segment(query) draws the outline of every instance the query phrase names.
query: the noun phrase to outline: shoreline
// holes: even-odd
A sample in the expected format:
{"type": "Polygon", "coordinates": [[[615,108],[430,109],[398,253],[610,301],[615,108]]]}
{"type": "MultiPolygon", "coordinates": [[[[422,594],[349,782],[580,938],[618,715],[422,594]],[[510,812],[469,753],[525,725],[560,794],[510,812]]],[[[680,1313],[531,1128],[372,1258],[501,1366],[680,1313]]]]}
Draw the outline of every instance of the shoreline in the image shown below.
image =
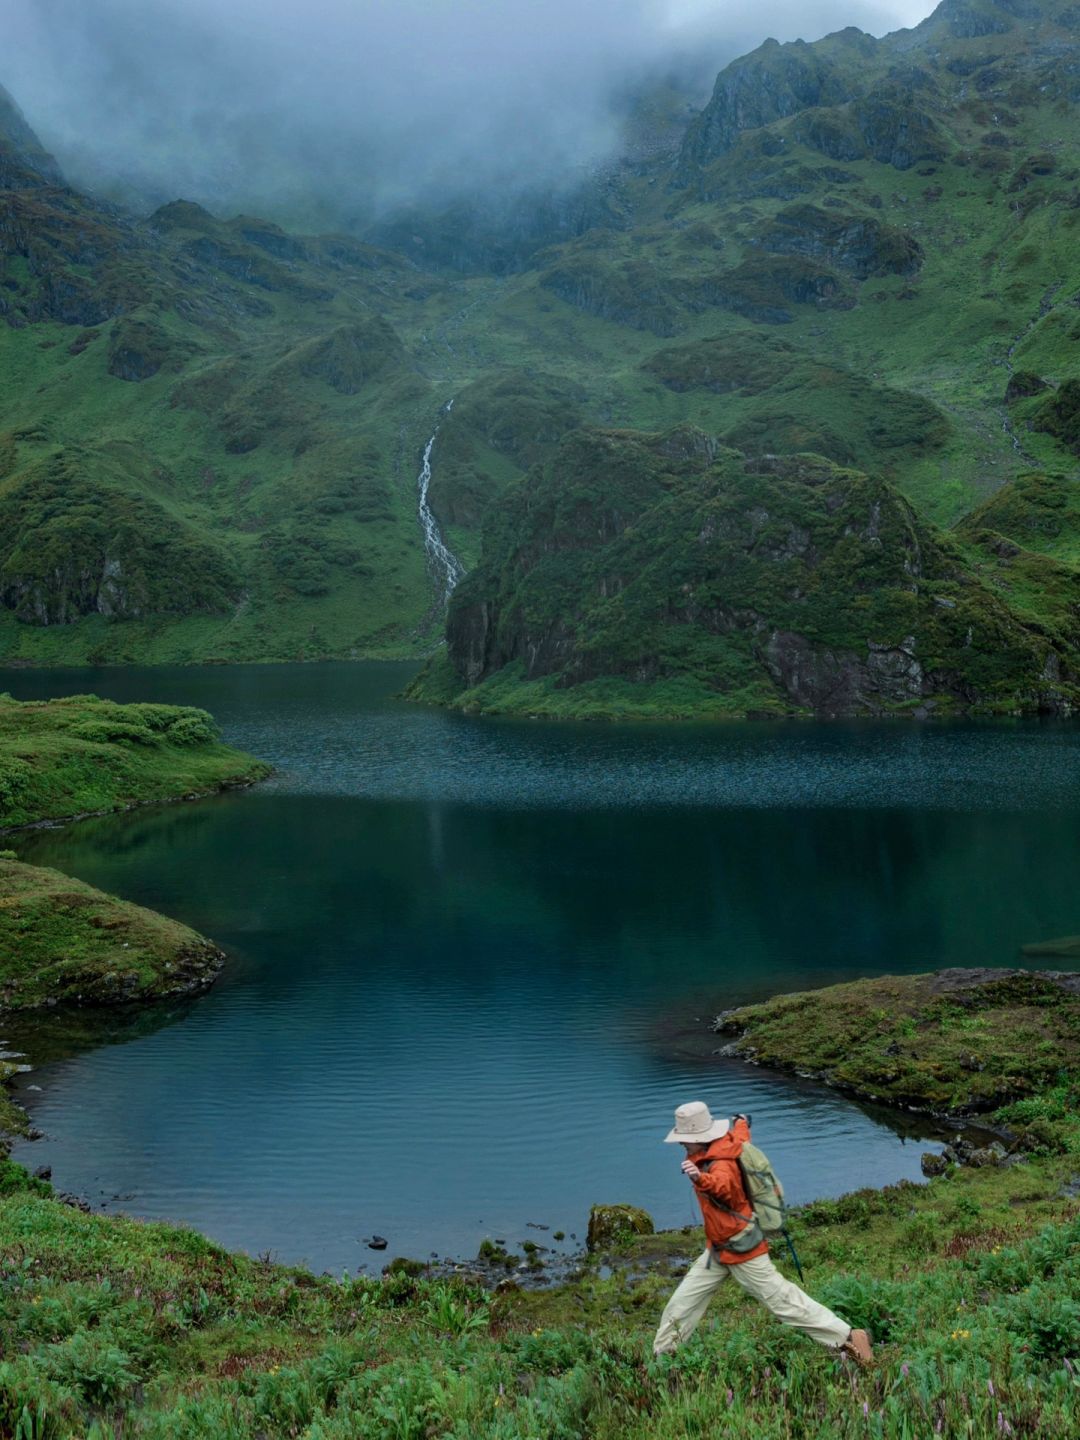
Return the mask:
{"type": "MultiPolygon", "coordinates": [[[[350,1266],[359,1275],[379,1276],[403,1273],[432,1280],[466,1277],[496,1293],[509,1284],[536,1291],[550,1291],[575,1281],[582,1266],[590,1264],[590,1252],[579,1242],[574,1249],[553,1248],[545,1244],[545,1226],[528,1221],[510,1228],[537,1231],[528,1249],[521,1241],[507,1248],[499,1243],[486,1259],[483,1250],[491,1241],[482,1241],[479,1255],[453,1254],[424,1258],[401,1254],[384,1266],[376,1253],[368,1262],[350,1266]]],[[[1015,1135],[983,1116],[915,1111],[868,1094],[834,1085],[824,1076],[807,1074],[792,1067],[771,1066],[778,1073],[832,1089],[841,1089],[848,1099],[885,1124],[913,1115],[931,1123],[928,1134],[904,1138],[898,1122],[896,1134],[934,1158],[938,1146],[948,1149],[959,1143],[969,1151],[982,1150],[995,1140],[1015,1140],[1015,1135]]],[[[159,1224],[164,1222],[105,1207],[85,1196],[69,1195],[64,1199],[104,1219],[132,1220],[141,1224],[159,1224]]],[[[687,1237],[696,1235],[697,1226],[674,1225],[657,1230],[648,1244],[660,1254],[666,1254],[669,1246],[687,1244],[687,1237]]],[[[801,1204],[796,1212],[818,1205],[836,1203],[848,1192],[840,1186],[801,1204]]],[[[924,1181],[898,1180],[880,1182],[868,1188],[879,1194],[898,1185],[923,1187],[924,1181]]],[[[275,1262],[316,1274],[315,1265],[306,1259],[275,1262]]],[[[757,1065],[763,1063],[750,1056],[713,1051],[720,1059],[731,1058],[757,1065]]],[[[133,1016],[153,1007],[152,1001],[122,1007],[133,1016]]],[[[801,992],[783,992],[763,1004],[780,1003],[801,992]]],[[[616,1263],[637,1263],[618,1250],[612,1252],[616,1263]]],[[[22,1105],[21,1109],[32,1122],[34,1107],[22,1105]]],[[[255,1253],[257,1242],[234,1253],[255,1253]]],[[[116,1041],[105,1039],[92,1043],[92,1048],[116,1041]]],[[[935,1172],[923,1170],[926,1180],[935,1172]]],[[[167,1223],[190,1224],[182,1220],[167,1223]]]]}
{"type": "MultiPolygon", "coordinates": [[[[945,1407],[986,1392],[1031,1434],[1075,1435],[1077,1396],[1060,1358],[1075,1353],[1068,1305],[1080,1253],[1080,1112],[1071,1080],[1061,1092],[1035,1087],[1016,1128],[1035,1140],[1011,1165],[946,1165],[936,1178],[853,1191],[800,1206],[792,1218],[809,1292],[875,1335],[874,1369],[854,1374],[747,1302],[736,1286],[723,1286],[697,1339],[672,1360],[651,1360],[651,1340],[662,1305],[703,1244],[696,1225],[644,1235],[627,1228],[547,1269],[547,1284],[536,1285],[538,1251],[508,1260],[493,1246],[483,1263],[395,1261],[382,1276],[323,1273],[224,1248],[193,1229],[86,1211],[13,1162],[0,1159],[0,1256],[17,1255],[14,1270],[0,1258],[7,1308],[0,1307],[0,1346],[9,1343],[23,1391],[63,1417],[56,1440],[85,1435],[96,1414],[96,1391],[54,1386],[60,1357],[110,1346],[123,1365],[108,1395],[116,1423],[170,1425],[182,1415],[198,1421],[198,1434],[292,1434],[266,1425],[268,1415],[296,1416],[327,1440],[387,1432],[354,1428],[380,1396],[432,1406],[450,1425],[458,1395],[471,1397],[460,1434],[547,1434],[536,1398],[566,1393],[564,1430],[578,1434],[603,1397],[618,1396],[619,1435],[645,1405],[664,1435],[672,1406],[701,1405],[716,1391],[730,1434],[762,1434],[786,1406],[851,1425],[828,1433],[864,1435],[867,1414],[901,1406],[908,1433],[932,1433],[945,1407]],[[74,1317],[59,1335],[57,1315],[74,1317]],[[514,1414],[522,1428],[500,1428],[514,1414]]],[[[797,1004],[836,1014],[836,990],[859,993],[866,982],[777,998],[751,1010],[797,1004]]],[[[1070,1021],[1080,997],[1068,996],[1070,1021]]]]}
{"type": "Polygon", "coordinates": [[[36,831],[58,829],[86,820],[127,813],[139,809],[193,802],[233,791],[247,790],[272,778],[278,771],[267,762],[256,761],[250,774],[227,778],[208,786],[177,795],[134,800],[118,805],[76,812],[62,817],[50,817],[9,826],[0,826],[0,838],[36,831]]]}

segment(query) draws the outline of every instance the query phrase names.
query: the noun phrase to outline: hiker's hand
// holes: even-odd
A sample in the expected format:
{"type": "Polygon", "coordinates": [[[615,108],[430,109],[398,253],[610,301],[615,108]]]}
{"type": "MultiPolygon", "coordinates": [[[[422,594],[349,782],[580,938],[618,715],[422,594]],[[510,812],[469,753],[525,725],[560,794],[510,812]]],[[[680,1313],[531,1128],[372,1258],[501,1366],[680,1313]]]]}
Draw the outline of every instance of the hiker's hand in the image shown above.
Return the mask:
{"type": "Polygon", "coordinates": [[[682,1162],[681,1167],[684,1174],[692,1181],[696,1181],[700,1178],[702,1173],[692,1160],[687,1159],[682,1162]]]}

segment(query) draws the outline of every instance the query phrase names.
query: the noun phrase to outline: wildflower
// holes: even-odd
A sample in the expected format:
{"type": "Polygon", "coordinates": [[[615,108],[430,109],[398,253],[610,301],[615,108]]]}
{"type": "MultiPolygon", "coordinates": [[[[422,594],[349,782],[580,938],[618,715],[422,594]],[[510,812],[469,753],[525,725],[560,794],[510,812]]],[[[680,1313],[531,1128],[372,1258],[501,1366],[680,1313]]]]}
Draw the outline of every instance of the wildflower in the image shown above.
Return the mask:
{"type": "Polygon", "coordinates": [[[970,1330],[964,1329],[958,1329],[951,1332],[951,1338],[955,1340],[958,1339],[965,1340],[969,1338],[971,1334],[970,1330]]]}
{"type": "Polygon", "coordinates": [[[905,1362],[901,1367],[901,1376],[906,1377],[909,1373],[909,1365],[905,1362]]]}
{"type": "Polygon", "coordinates": [[[494,1406],[497,1407],[501,1406],[503,1402],[502,1396],[496,1396],[494,1402],[494,1406]]]}
{"type": "Polygon", "coordinates": [[[734,1399],[734,1394],[733,1389],[729,1388],[727,1391],[727,1403],[729,1407],[732,1404],[734,1399]]]}
{"type": "Polygon", "coordinates": [[[864,1418],[868,1418],[869,1409],[868,1402],[864,1401],[862,1406],[864,1418]]]}
{"type": "Polygon", "coordinates": [[[988,1391],[990,1396],[993,1397],[995,1396],[995,1388],[992,1379],[987,1380],[988,1391]]]}
{"type": "Polygon", "coordinates": [[[531,1332],[533,1337],[537,1337],[541,1336],[543,1332],[541,1328],[536,1328],[531,1332]]]}

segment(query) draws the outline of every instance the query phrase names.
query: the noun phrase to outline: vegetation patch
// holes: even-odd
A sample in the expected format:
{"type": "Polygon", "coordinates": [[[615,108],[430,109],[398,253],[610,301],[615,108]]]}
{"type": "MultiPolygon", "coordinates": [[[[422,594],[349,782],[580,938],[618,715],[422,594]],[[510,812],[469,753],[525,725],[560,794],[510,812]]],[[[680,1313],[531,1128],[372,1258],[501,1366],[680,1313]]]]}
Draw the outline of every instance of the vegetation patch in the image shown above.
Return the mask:
{"type": "Polygon", "coordinates": [[[105,1004],[159,999],[197,991],[210,984],[225,960],[222,951],[187,927],[156,913],[108,895],[56,871],[0,858],[0,1011],[26,1010],[52,1003],[105,1004]]]}
{"type": "Polygon", "coordinates": [[[1052,1091],[1061,1078],[1080,1071],[1080,979],[1073,975],[1000,970],[947,970],[935,974],[869,979],[778,998],[723,1014],[715,1024],[720,1033],[737,1035],[728,1052],[750,1056],[759,1063],[815,1076],[861,1097],[937,1113],[962,1114],[997,1112],[1009,1104],[1016,1119],[1027,1113],[1015,1104],[1052,1091]]]}
{"type": "Polygon", "coordinates": [[[270,774],[270,766],[221,743],[213,719],[203,710],[155,704],[118,704],[91,696],[75,696],[43,702],[19,702],[0,695],[0,829],[54,821],[249,784],[270,774]]]}
{"type": "MultiPolygon", "coordinates": [[[[448,656],[461,684],[453,703],[469,708],[580,713],[581,703],[620,714],[622,696],[638,693],[650,709],[661,685],[676,713],[769,711],[838,714],[941,707],[1024,708],[1068,706],[1074,693],[1071,653],[978,580],[950,539],[924,523],[890,485],[813,455],[747,457],[688,427],[654,435],[582,429],[567,437],[549,463],[503,494],[486,526],[481,561],[455,591],[448,619],[448,656]]],[[[417,681],[410,693],[445,700],[448,679],[444,667],[417,681]]]]}

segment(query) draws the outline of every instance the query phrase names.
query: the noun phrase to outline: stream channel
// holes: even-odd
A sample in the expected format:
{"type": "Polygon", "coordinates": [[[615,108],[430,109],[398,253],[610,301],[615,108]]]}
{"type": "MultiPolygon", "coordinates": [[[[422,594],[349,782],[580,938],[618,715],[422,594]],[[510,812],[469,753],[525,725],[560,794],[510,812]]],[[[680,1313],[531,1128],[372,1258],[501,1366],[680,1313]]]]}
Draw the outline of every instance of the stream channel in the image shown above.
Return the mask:
{"type": "Polygon", "coordinates": [[[185,1222],[229,1245],[336,1272],[377,1267],[394,1254],[470,1257],[484,1237],[551,1244],[556,1229],[582,1236],[592,1202],[633,1201],[670,1227],[694,1217],[676,1153],[661,1143],[676,1103],[701,1096],[721,1114],[746,1109],[795,1202],[919,1175],[924,1126],[866,1110],[822,1087],[719,1058],[707,1022],[718,1009],[773,994],[877,973],[1019,963],[1020,944],[1080,931],[1080,732],[1074,724],[1029,721],[586,725],[469,718],[396,700],[413,666],[368,664],[3,672],[0,687],[23,699],[77,692],[206,706],[232,742],[276,763],[279,775],[252,791],[152,808],[15,837],[20,855],[187,921],[227,949],[231,964],[206,997],[158,1010],[5,1022],[1,1036],[34,1063],[20,1091],[45,1137],[15,1152],[99,1209],[185,1222]],[[390,1240],[382,1256],[364,1245],[374,1232],[390,1240]]]}

